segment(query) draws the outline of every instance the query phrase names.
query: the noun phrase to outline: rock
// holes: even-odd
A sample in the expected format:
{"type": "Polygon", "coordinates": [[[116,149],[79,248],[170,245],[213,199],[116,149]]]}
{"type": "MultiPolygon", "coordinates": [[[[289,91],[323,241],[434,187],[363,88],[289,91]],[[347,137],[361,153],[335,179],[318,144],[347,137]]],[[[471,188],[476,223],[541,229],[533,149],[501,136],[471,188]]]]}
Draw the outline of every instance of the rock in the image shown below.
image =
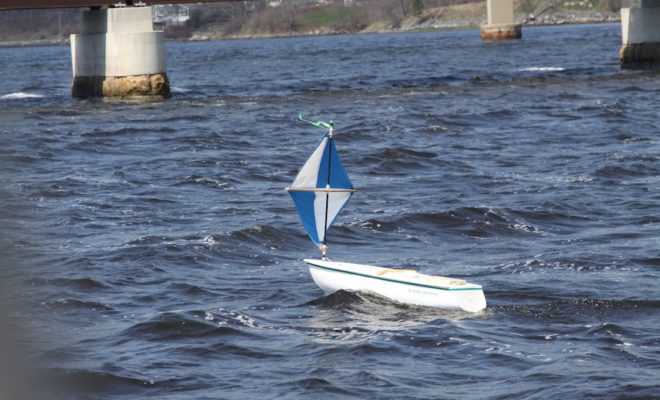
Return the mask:
{"type": "Polygon", "coordinates": [[[72,86],[72,93],[73,97],[81,98],[94,97],[116,97],[129,99],[150,98],[166,98],[170,97],[170,91],[169,82],[166,74],[162,73],[157,74],[128,76],[122,77],[75,77],[72,86]]]}
{"type": "Polygon", "coordinates": [[[520,24],[496,24],[492,25],[485,25],[481,26],[480,32],[482,40],[496,40],[519,39],[522,37],[522,30],[520,24]]]}

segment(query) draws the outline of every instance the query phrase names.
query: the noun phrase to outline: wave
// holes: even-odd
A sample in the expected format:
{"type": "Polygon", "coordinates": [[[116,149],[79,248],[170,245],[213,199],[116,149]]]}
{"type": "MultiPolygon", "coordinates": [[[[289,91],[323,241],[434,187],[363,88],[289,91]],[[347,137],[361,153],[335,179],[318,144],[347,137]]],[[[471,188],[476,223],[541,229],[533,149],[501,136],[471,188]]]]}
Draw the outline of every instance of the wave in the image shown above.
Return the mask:
{"type": "Polygon", "coordinates": [[[187,283],[173,283],[168,286],[168,292],[178,292],[187,297],[190,296],[217,296],[217,294],[210,291],[199,286],[187,283]]]}
{"type": "Polygon", "coordinates": [[[211,117],[206,115],[192,114],[190,115],[173,115],[162,119],[161,122],[167,122],[169,123],[179,121],[183,121],[187,123],[189,123],[193,121],[206,121],[210,119],[211,117]]]}
{"type": "MultiPolygon", "coordinates": [[[[235,231],[230,232],[226,235],[232,239],[241,242],[279,250],[287,248],[291,245],[291,238],[297,238],[306,242],[304,233],[301,229],[285,228],[278,228],[268,225],[256,225],[251,227],[235,231]]],[[[222,239],[215,236],[213,237],[222,241],[222,239]]]]}
{"type": "MultiPolygon", "coordinates": [[[[660,300],[619,300],[597,299],[558,299],[553,301],[536,304],[497,306],[491,307],[496,311],[504,311],[538,320],[553,321],[561,321],[561,323],[583,323],[586,316],[600,321],[604,321],[610,318],[619,318],[631,319],[637,316],[644,318],[649,313],[660,309],[660,300]]],[[[623,327],[610,328],[619,331],[623,327]]]]}
{"type": "Polygon", "coordinates": [[[650,258],[641,258],[633,259],[630,261],[640,264],[648,266],[656,267],[660,267],[660,257],[652,257],[650,258]]]}
{"type": "Polygon", "coordinates": [[[115,309],[109,305],[98,302],[92,301],[81,301],[83,300],[65,298],[52,301],[41,302],[42,306],[48,309],[56,308],[61,309],[65,309],[69,311],[72,311],[76,309],[81,309],[85,310],[96,311],[106,314],[115,312],[115,309]]]}
{"type": "Polygon", "coordinates": [[[230,177],[222,177],[218,179],[207,177],[203,177],[199,175],[189,175],[184,178],[180,181],[175,184],[175,186],[194,185],[199,185],[214,188],[232,188],[236,184],[241,182],[230,177]]]}
{"type": "Polygon", "coordinates": [[[541,233],[542,229],[532,222],[518,219],[508,210],[500,210],[483,207],[463,207],[442,212],[417,212],[405,214],[389,220],[381,220],[371,219],[357,223],[360,227],[382,232],[393,232],[404,229],[435,234],[458,234],[470,237],[483,237],[495,235],[513,235],[518,234],[541,233]]]}
{"type": "Polygon", "coordinates": [[[114,130],[109,130],[95,129],[94,131],[81,133],[80,136],[85,137],[108,137],[130,135],[140,134],[144,133],[163,132],[172,132],[176,131],[172,128],[166,127],[148,128],[125,127],[114,130]]]}
{"type": "Polygon", "coordinates": [[[76,196],[80,194],[76,192],[71,190],[65,190],[54,188],[51,190],[45,189],[39,191],[35,194],[40,197],[49,198],[63,198],[67,197],[76,196]]]}
{"type": "Polygon", "coordinates": [[[178,236],[149,235],[141,236],[127,242],[120,248],[112,251],[107,254],[112,261],[141,260],[147,260],[154,257],[164,259],[170,262],[183,263],[189,267],[193,265],[203,266],[220,264],[226,266],[244,264],[248,258],[251,265],[270,265],[280,263],[283,257],[277,251],[284,250],[293,250],[297,252],[310,249],[309,242],[302,229],[295,228],[276,227],[268,225],[257,225],[221,234],[178,236]]]}
{"type": "Polygon", "coordinates": [[[399,322],[405,325],[411,325],[436,319],[452,319],[475,315],[468,312],[407,304],[401,303],[372,292],[357,292],[341,290],[320,297],[303,304],[307,306],[314,306],[320,309],[339,309],[359,317],[361,315],[373,322],[381,323],[383,328],[392,322],[399,322]]]}
{"type": "Polygon", "coordinates": [[[401,147],[394,147],[392,148],[386,148],[379,152],[379,154],[366,156],[365,159],[370,160],[389,160],[412,159],[418,159],[420,160],[437,158],[438,154],[434,152],[417,150],[413,150],[409,148],[401,147]]]}
{"type": "MultiPolygon", "coordinates": [[[[154,388],[161,386],[165,387],[169,384],[174,384],[172,380],[159,381],[149,380],[127,376],[102,370],[74,369],[53,368],[39,372],[40,382],[45,383],[42,387],[47,387],[52,390],[61,391],[68,395],[61,398],[68,398],[72,394],[93,393],[96,398],[100,393],[113,394],[128,394],[135,395],[136,390],[154,388]]],[[[48,393],[47,399],[54,395],[52,393],[48,393]]],[[[60,398],[56,394],[53,398],[60,398]]]]}
{"type": "Polygon", "coordinates": [[[619,178],[635,178],[649,176],[654,177],[660,175],[660,169],[653,164],[649,165],[648,163],[635,162],[637,163],[631,163],[627,165],[611,165],[605,166],[597,170],[594,175],[599,177],[612,179],[619,178]]]}
{"type": "Polygon", "coordinates": [[[14,92],[16,93],[12,93],[0,96],[0,99],[27,99],[42,98],[46,97],[43,95],[34,93],[18,92],[14,92]]]}
{"type": "Polygon", "coordinates": [[[252,334],[241,328],[250,327],[255,323],[244,322],[253,320],[235,311],[233,315],[225,316],[218,313],[199,311],[186,313],[170,312],[162,313],[153,317],[148,321],[139,323],[123,331],[121,335],[128,340],[140,339],[154,341],[170,341],[201,337],[210,337],[234,335],[248,336],[252,334]]]}
{"type": "Polygon", "coordinates": [[[383,82],[388,86],[395,88],[414,88],[428,86],[449,86],[465,80],[465,76],[451,74],[443,76],[434,76],[411,79],[393,79],[383,82]]]}
{"type": "Polygon", "coordinates": [[[45,285],[62,286],[71,287],[80,290],[105,289],[110,287],[103,283],[90,278],[71,279],[63,278],[48,279],[36,278],[30,278],[25,282],[32,285],[38,285],[40,286],[45,285]]]}
{"type": "Polygon", "coordinates": [[[433,160],[437,158],[438,154],[434,152],[421,150],[413,150],[409,148],[399,147],[383,148],[377,152],[369,154],[358,160],[357,165],[365,166],[369,166],[369,174],[374,175],[407,175],[410,170],[417,170],[429,167],[434,162],[433,160]]]}
{"type": "Polygon", "coordinates": [[[171,88],[171,92],[174,93],[182,93],[182,94],[190,92],[190,90],[184,88],[173,86],[171,88]]]}
{"type": "Polygon", "coordinates": [[[566,69],[562,67],[527,67],[525,68],[520,68],[515,70],[515,71],[524,72],[558,72],[565,71],[566,69]]]}
{"type": "Polygon", "coordinates": [[[345,389],[330,381],[324,378],[311,376],[313,377],[301,378],[279,382],[275,387],[282,387],[283,390],[276,398],[321,398],[354,397],[356,393],[355,389],[345,389]],[[310,396],[310,392],[315,395],[310,396]]]}
{"type": "Polygon", "coordinates": [[[41,161],[42,159],[41,157],[37,157],[28,155],[17,155],[11,154],[13,155],[8,155],[3,157],[8,161],[9,161],[17,163],[23,163],[28,164],[37,163],[41,161]]]}
{"type": "MultiPolygon", "coordinates": [[[[441,93],[445,94],[461,91],[467,87],[476,86],[480,88],[497,87],[507,88],[512,85],[521,86],[535,86],[541,83],[545,85],[570,85],[575,83],[621,81],[628,81],[633,82],[652,78],[652,73],[646,72],[638,72],[631,74],[623,72],[613,73],[609,71],[591,67],[581,68],[545,67],[541,66],[497,72],[479,71],[455,75],[450,75],[442,77],[432,76],[415,79],[393,79],[374,82],[361,83],[356,81],[348,82],[344,85],[334,85],[323,83],[298,84],[260,92],[258,98],[262,101],[254,102],[240,102],[244,97],[221,95],[220,101],[237,105],[260,104],[264,102],[278,102],[285,97],[289,99],[293,96],[302,98],[313,97],[315,102],[325,98],[350,96],[363,97],[367,99],[373,97],[384,98],[400,96],[417,96],[429,93],[441,93]],[[281,95],[280,91],[287,92],[281,95]]],[[[568,93],[568,99],[572,96],[580,96],[568,93]]]]}
{"type": "Polygon", "coordinates": [[[327,308],[343,307],[344,306],[365,303],[365,295],[360,293],[350,291],[340,290],[325,296],[322,296],[304,304],[327,308]]]}
{"type": "Polygon", "coordinates": [[[488,272],[483,275],[487,275],[499,273],[508,274],[521,274],[533,271],[572,271],[585,273],[590,272],[613,270],[625,270],[629,267],[623,267],[616,263],[598,263],[591,260],[571,259],[545,260],[533,258],[528,260],[503,264],[497,266],[493,268],[488,272]]]}

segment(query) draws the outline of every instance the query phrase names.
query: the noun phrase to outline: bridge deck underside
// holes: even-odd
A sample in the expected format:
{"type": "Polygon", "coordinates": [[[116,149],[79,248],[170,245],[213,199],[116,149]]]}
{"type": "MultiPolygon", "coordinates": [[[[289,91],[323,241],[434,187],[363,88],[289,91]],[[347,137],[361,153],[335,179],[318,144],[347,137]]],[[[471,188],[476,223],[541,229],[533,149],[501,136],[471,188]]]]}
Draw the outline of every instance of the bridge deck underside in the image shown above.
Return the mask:
{"type": "MultiPolygon", "coordinates": [[[[76,8],[112,5],[121,2],[125,3],[127,0],[0,0],[0,10],[17,9],[31,9],[54,8],[76,8]]],[[[227,2],[242,1],[240,0],[155,0],[142,0],[140,2],[148,4],[196,3],[208,3],[227,2]]],[[[134,0],[135,3],[141,0],[134,0]]]]}

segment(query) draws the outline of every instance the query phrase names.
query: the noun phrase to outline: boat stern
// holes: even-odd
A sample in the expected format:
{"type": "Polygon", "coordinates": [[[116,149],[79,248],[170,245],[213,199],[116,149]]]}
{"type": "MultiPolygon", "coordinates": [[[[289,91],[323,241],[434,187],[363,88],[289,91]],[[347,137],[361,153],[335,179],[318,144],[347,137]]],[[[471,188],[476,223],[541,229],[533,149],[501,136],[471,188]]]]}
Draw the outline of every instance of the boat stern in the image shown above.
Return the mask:
{"type": "Polygon", "coordinates": [[[483,290],[467,290],[469,291],[464,291],[458,295],[458,306],[463,310],[469,312],[477,312],[481,311],[487,307],[487,302],[483,290]]]}

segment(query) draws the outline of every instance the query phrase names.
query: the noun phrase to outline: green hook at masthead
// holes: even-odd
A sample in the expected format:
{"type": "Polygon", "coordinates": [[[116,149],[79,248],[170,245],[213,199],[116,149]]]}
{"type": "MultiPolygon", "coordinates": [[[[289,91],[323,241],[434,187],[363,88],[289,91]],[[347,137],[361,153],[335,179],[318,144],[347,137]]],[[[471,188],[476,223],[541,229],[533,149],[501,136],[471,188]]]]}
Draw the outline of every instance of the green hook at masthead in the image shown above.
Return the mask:
{"type": "Polygon", "coordinates": [[[329,130],[333,128],[333,122],[331,121],[328,123],[321,121],[314,121],[308,120],[303,117],[302,113],[299,113],[298,119],[301,121],[306,122],[320,128],[329,130]]]}

